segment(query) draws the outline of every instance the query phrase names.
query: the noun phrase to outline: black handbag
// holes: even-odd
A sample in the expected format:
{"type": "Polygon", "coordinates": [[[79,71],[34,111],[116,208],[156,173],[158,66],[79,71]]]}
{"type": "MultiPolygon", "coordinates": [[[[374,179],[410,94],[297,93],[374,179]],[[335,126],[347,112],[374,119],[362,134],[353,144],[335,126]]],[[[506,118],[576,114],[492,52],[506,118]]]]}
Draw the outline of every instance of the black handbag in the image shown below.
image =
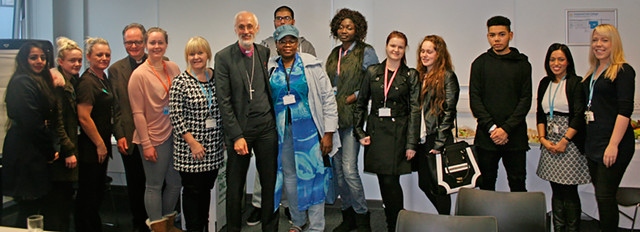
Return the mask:
{"type": "MultiPolygon", "coordinates": [[[[475,157],[474,146],[470,145],[465,141],[460,141],[445,146],[444,151],[440,154],[427,154],[427,163],[428,163],[432,180],[432,190],[434,194],[442,195],[454,193],[458,192],[460,188],[475,188],[481,173],[475,157]]],[[[457,136],[457,125],[456,127],[456,138],[457,136]]]]}

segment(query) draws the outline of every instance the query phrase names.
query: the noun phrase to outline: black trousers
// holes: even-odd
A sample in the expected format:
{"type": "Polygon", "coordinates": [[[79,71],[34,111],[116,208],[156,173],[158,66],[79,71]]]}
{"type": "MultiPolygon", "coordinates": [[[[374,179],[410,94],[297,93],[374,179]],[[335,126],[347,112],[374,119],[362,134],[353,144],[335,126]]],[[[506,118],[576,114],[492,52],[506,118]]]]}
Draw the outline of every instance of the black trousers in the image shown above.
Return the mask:
{"type": "Polygon", "coordinates": [[[145,222],[148,217],[145,209],[144,202],[145,184],[146,180],[142,162],[141,154],[138,146],[133,144],[134,148],[132,154],[125,155],[121,153],[121,156],[125,170],[127,185],[127,190],[129,198],[129,204],[132,216],[133,227],[138,229],[141,231],[149,231],[148,227],[145,222]]]}
{"type": "Polygon", "coordinates": [[[73,203],[73,197],[75,190],[73,186],[74,182],[70,181],[53,181],[52,188],[50,192],[45,197],[43,202],[44,204],[43,212],[45,229],[52,231],[60,231],[64,232],[70,230],[70,220],[73,203]]]}
{"type": "Polygon", "coordinates": [[[630,158],[621,158],[620,153],[614,165],[608,168],[602,163],[593,161],[588,158],[588,166],[592,182],[594,187],[600,220],[600,231],[617,231],[618,228],[619,218],[618,206],[616,198],[617,191],[627,167],[630,162],[630,158]]]}
{"type": "Polygon", "coordinates": [[[106,173],[109,159],[106,159],[102,164],[95,162],[79,162],[78,190],[76,200],[76,208],[75,219],[76,231],[91,231],[98,232],[102,231],[102,222],[99,213],[100,207],[104,197],[106,173]]]}
{"type": "MultiPolygon", "coordinates": [[[[274,195],[276,176],[278,149],[278,137],[273,118],[270,115],[271,120],[249,119],[247,129],[243,134],[248,146],[249,152],[253,151],[256,157],[256,167],[262,188],[262,231],[277,231],[278,227],[279,214],[275,210],[274,195]]],[[[227,231],[241,231],[242,214],[241,203],[248,169],[250,162],[251,155],[238,155],[233,148],[233,144],[228,144],[227,149],[228,153],[226,174],[227,182],[226,202],[227,224],[227,231]]]]}
{"type": "Polygon", "coordinates": [[[427,197],[437,210],[439,214],[445,215],[449,215],[451,212],[451,196],[446,194],[435,194],[432,188],[437,187],[437,183],[434,183],[431,168],[427,161],[427,156],[432,155],[428,153],[433,147],[435,140],[435,135],[431,135],[433,136],[428,136],[425,144],[420,144],[417,148],[416,155],[414,158],[418,165],[418,184],[420,189],[424,192],[427,197]]]}
{"type": "Polygon", "coordinates": [[[495,187],[497,178],[499,162],[501,158],[507,174],[507,178],[510,189],[513,192],[527,192],[525,181],[526,179],[526,150],[518,151],[491,151],[476,147],[478,164],[482,175],[482,180],[479,184],[480,189],[487,190],[495,190],[495,187]]]}
{"type": "Polygon", "coordinates": [[[204,231],[208,225],[211,191],[214,186],[218,174],[218,170],[211,171],[192,173],[184,172],[180,172],[181,180],[183,188],[182,195],[182,207],[187,231],[191,232],[204,231]]]}
{"type": "MultiPolygon", "coordinates": [[[[31,199],[31,198],[27,199],[18,197],[14,198],[14,199],[18,208],[18,213],[14,223],[13,227],[23,228],[27,228],[27,217],[38,214],[43,214],[43,208],[44,198],[31,199]]],[[[46,219],[47,215],[44,215],[46,219]]]]}

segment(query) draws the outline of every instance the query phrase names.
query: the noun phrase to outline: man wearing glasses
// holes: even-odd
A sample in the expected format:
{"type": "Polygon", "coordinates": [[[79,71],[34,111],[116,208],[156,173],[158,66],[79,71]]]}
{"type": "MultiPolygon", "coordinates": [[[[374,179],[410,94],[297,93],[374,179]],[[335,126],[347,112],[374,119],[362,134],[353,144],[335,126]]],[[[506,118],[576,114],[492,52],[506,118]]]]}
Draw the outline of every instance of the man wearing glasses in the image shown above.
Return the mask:
{"type": "Polygon", "coordinates": [[[134,70],[147,59],[144,43],[145,39],[146,31],[143,25],[136,23],[131,23],[124,28],[123,32],[123,42],[128,56],[116,62],[107,69],[111,80],[115,102],[113,109],[114,115],[113,134],[117,141],[118,149],[121,155],[126,174],[126,179],[134,230],[143,231],[150,231],[144,222],[148,217],[146,213],[144,203],[145,181],[145,176],[141,159],[140,150],[132,142],[133,133],[135,129],[132,113],[129,101],[128,88],[128,82],[131,75],[134,70]]]}
{"type": "MultiPolygon", "coordinates": [[[[280,6],[275,10],[274,15],[274,28],[284,25],[295,25],[294,12],[290,7],[286,6],[280,6]]],[[[315,49],[312,44],[303,37],[299,37],[298,52],[307,53],[316,56],[315,49]]],[[[271,58],[278,56],[276,49],[275,41],[272,35],[261,42],[261,46],[262,45],[270,49],[271,58]]],[[[255,198],[252,201],[255,207],[255,203],[255,198]]]]}

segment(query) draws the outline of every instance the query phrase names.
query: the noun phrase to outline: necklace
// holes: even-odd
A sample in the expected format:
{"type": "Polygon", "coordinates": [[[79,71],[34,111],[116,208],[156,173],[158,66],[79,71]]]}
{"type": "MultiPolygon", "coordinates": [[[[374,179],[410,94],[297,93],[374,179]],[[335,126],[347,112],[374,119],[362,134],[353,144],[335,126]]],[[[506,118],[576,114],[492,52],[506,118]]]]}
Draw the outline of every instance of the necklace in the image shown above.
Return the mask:
{"type": "Polygon", "coordinates": [[[249,83],[250,95],[250,100],[252,100],[253,94],[255,91],[252,86],[254,78],[255,64],[255,53],[253,57],[252,55],[252,70],[251,75],[250,77],[248,71],[246,71],[247,79],[249,83]]]}

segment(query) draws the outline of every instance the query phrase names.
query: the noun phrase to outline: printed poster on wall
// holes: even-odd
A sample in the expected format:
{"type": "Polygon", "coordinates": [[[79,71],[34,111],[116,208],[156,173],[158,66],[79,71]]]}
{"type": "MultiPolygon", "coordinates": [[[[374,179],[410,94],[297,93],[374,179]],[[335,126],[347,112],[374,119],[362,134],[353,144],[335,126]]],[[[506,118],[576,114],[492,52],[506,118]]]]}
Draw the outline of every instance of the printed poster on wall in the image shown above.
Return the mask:
{"type": "Polygon", "coordinates": [[[597,26],[601,24],[610,24],[617,27],[617,9],[574,9],[572,10],[566,10],[566,43],[569,45],[590,45],[591,31],[597,26]]]}

